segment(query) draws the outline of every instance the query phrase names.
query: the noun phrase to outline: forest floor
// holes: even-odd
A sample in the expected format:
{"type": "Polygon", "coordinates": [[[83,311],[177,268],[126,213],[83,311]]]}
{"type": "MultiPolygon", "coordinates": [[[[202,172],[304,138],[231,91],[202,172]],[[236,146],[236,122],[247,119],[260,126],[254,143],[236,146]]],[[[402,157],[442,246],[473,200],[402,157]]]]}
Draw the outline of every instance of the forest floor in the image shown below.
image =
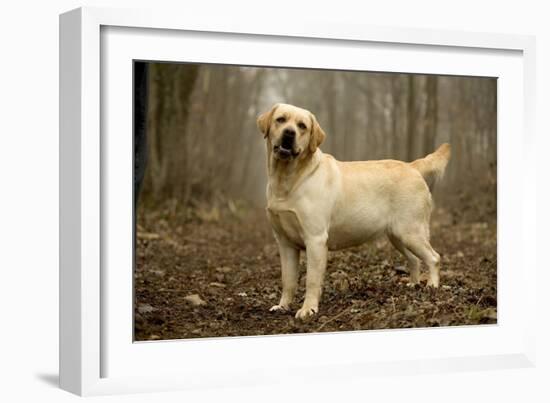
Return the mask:
{"type": "Polygon", "coordinates": [[[136,245],[135,298],[135,340],[146,340],[342,331],[355,330],[491,324],[496,323],[497,281],[496,214],[480,213],[476,208],[436,209],[432,217],[431,231],[432,245],[442,256],[441,285],[438,289],[426,288],[426,268],[422,268],[422,284],[414,287],[406,286],[409,278],[404,258],[385,240],[337,252],[330,252],[328,266],[319,313],[305,323],[293,317],[304,296],[305,268],[302,252],[300,286],[291,313],[269,312],[270,307],[278,303],[281,287],[278,251],[264,212],[230,203],[228,208],[197,209],[178,212],[177,205],[168,203],[164,207],[138,211],[138,233],[136,245]]]}

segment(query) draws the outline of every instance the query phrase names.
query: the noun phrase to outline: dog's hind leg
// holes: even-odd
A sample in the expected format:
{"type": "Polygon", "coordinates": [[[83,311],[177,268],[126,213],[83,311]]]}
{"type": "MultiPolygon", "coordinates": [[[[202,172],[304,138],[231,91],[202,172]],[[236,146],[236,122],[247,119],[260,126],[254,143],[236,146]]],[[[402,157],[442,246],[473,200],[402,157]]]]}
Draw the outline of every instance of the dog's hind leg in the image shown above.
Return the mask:
{"type": "Polygon", "coordinates": [[[431,246],[429,242],[429,231],[421,227],[419,228],[413,228],[406,231],[400,231],[394,235],[405,247],[408,250],[425,263],[429,270],[429,276],[427,285],[435,288],[439,287],[440,277],[440,256],[431,246]]]}
{"type": "Polygon", "coordinates": [[[405,246],[402,241],[393,235],[389,235],[390,241],[395,248],[405,256],[408,262],[409,269],[410,273],[408,285],[414,285],[419,283],[420,279],[420,260],[409,250],[405,246]]]}

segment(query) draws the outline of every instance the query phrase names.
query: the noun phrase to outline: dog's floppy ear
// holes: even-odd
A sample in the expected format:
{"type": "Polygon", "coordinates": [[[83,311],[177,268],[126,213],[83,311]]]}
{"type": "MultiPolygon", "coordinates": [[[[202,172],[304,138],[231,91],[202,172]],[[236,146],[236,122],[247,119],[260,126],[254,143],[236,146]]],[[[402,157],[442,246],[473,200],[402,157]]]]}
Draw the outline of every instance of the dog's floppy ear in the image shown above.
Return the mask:
{"type": "Polygon", "coordinates": [[[326,135],[322,128],[320,126],[315,116],[316,115],[311,114],[312,126],[310,139],[309,144],[310,153],[314,153],[318,147],[322,144],[325,139],[326,135]]]}
{"type": "Polygon", "coordinates": [[[271,109],[267,111],[260,115],[257,119],[257,125],[260,131],[264,136],[265,139],[269,134],[269,129],[272,119],[273,115],[279,104],[275,104],[271,109]]]}

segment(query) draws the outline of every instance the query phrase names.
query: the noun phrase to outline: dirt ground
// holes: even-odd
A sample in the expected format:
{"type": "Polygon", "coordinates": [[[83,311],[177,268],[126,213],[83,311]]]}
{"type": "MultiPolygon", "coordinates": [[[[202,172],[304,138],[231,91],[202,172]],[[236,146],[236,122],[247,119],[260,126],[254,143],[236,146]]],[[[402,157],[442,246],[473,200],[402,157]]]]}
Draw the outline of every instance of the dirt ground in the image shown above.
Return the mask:
{"type": "Polygon", "coordinates": [[[278,302],[281,287],[278,251],[263,210],[250,208],[231,202],[221,208],[197,208],[181,211],[175,203],[167,203],[161,208],[139,209],[136,249],[135,296],[135,340],[150,340],[359,330],[490,324],[496,323],[497,289],[496,216],[467,206],[460,209],[436,209],[432,217],[432,245],[442,255],[441,286],[436,290],[425,287],[426,271],[423,267],[423,284],[412,288],[407,286],[408,274],[404,258],[385,240],[329,254],[329,261],[319,313],[306,323],[293,318],[303,299],[305,278],[305,267],[302,254],[300,286],[291,313],[269,313],[269,308],[278,302]]]}

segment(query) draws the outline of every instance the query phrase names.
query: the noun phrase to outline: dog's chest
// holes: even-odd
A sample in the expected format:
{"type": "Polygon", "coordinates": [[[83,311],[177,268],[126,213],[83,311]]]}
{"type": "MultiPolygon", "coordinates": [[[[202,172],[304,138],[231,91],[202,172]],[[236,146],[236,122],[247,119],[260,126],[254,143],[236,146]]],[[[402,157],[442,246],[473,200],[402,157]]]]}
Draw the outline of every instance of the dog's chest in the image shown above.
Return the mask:
{"type": "Polygon", "coordinates": [[[285,237],[289,241],[302,248],[305,248],[303,228],[300,223],[300,220],[295,210],[291,209],[285,203],[269,202],[267,209],[268,217],[275,232],[280,235],[285,237]]]}

